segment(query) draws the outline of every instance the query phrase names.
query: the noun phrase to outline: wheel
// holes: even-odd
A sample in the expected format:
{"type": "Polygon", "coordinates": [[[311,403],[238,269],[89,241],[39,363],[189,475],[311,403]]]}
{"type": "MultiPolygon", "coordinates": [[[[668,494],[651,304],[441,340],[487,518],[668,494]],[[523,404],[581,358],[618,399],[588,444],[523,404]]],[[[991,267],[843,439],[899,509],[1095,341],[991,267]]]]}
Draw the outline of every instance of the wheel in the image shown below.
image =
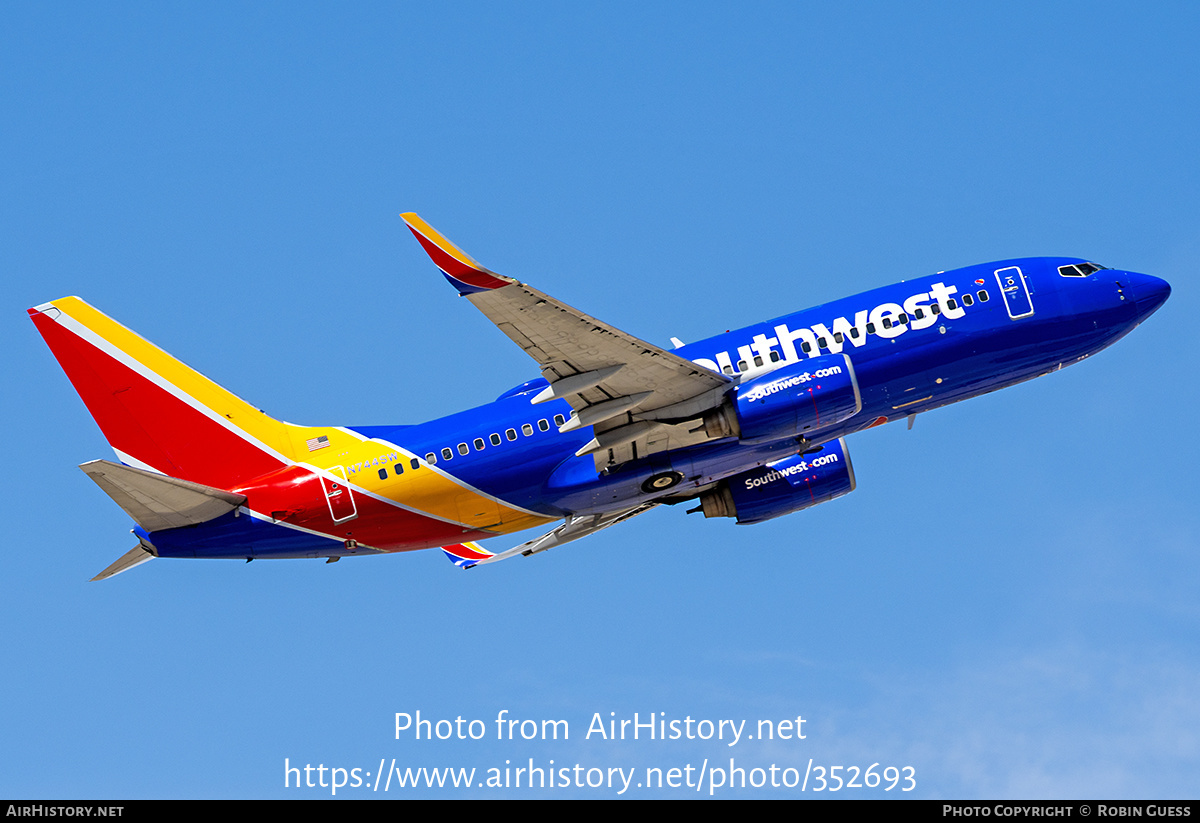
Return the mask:
{"type": "Polygon", "coordinates": [[[653,476],[644,481],[641,487],[643,492],[648,493],[655,493],[664,491],[673,487],[683,480],[683,474],[676,472],[664,472],[653,476]]]}

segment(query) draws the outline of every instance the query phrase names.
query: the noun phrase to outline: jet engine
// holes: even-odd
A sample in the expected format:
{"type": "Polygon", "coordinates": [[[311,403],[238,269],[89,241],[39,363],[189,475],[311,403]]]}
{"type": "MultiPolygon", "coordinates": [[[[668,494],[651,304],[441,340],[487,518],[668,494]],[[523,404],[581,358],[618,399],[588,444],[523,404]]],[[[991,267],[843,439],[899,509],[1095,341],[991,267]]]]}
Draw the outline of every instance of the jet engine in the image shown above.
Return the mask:
{"type": "Polygon", "coordinates": [[[738,524],[758,523],[808,508],[844,495],[854,490],[855,480],[852,466],[843,438],[827,443],[818,451],[799,454],[728,478],[700,496],[701,507],[692,511],[702,511],[705,517],[736,517],[738,524]]]}
{"type": "Polygon", "coordinates": [[[704,416],[705,431],[711,437],[735,436],[749,444],[807,435],[817,430],[842,422],[862,409],[861,396],[850,358],[844,354],[827,354],[788,365],[740,385],[732,391],[722,406],[704,416]]]}

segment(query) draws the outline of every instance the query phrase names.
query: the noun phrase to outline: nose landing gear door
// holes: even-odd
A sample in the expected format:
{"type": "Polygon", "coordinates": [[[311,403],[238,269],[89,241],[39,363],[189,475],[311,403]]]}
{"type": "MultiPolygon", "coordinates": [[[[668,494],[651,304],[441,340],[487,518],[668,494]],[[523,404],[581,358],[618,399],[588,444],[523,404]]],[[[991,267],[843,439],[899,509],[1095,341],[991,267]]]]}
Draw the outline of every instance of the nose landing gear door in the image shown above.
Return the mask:
{"type": "Polygon", "coordinates": [[[1001,292],[1004,298],[1006,309],[1010,318],[1014,320],[1033,315],[1034,311],[1028,286],[1025,277],[1019,267],[1009,267],[995,271],[995,275],[1001,292]]]}

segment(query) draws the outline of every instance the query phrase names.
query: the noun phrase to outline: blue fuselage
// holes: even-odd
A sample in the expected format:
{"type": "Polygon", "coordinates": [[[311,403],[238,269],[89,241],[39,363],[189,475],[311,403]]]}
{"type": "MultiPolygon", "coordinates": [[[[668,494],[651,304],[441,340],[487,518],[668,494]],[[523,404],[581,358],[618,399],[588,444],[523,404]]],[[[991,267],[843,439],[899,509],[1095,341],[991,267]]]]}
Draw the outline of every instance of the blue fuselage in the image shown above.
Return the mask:
{"type": "MultiPolygon", "coordinates": [[[[849,355],[861,394],[862,410],[845,420],[806,437],[805,447],[1027,380],[1081,360],[1119,340],[1162,304],[1171,291],[1165,281],[1143,274],[1096,268],[1076,258],[1027,258],[978,265],[891,285],[677,348],[678,355],[743,382],[800,361],[839,353],[849,355]]],[[[512,505],[550,516],[620,510],[655,496],[642,490],[645,480],[664,471],[679,472],[686,480],[674,493],[708,484],[797,453],[797,437],[750,445],[735,438],[719,439],[626,462],[613,471],[598,471],[593,455],[574,456],[594,435],[588,426],[560,434],[557,425],[572,412],[564,401],[532,405],[530,400],[546,383],[538,379],[507,393],[493,403],[419,425],[354,427],[355,432],[422,454],[438,455],[440,468],[478,490],[512,505]]]]}

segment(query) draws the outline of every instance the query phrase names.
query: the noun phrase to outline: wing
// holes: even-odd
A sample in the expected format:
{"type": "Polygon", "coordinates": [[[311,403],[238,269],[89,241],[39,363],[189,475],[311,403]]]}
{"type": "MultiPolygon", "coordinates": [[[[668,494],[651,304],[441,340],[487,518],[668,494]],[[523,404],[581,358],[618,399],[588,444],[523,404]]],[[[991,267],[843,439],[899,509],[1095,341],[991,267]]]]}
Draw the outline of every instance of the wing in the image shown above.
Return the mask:
{"type": "Polygon", "coordinates": [[[624,510],[594,515],[569,515],[562,524],[544,535],[494,555],[475,543],[459,544],[442,548],[449,560],[461,568],[466,568],[498,562],[518,555],[529,556],[573,541],[597,532],[654,508],[658,503],[649,502],[624,510]]]}
{"type": "Polygon", "coordinates": [[[414,213],[405,213],[401,217],[452,285],[534,360],[551,385],[531,401],[537,403],[556,398],[565,399],[576,412],[560,430],[591,426],[596,437],[577,454],[594,453],[598,470],[652,453],[706,441],[707,435],[695,431],[695,419],[718,405],[733,382],[725,377],[606,324],[520,282],[483,268],[414,213]]]}

